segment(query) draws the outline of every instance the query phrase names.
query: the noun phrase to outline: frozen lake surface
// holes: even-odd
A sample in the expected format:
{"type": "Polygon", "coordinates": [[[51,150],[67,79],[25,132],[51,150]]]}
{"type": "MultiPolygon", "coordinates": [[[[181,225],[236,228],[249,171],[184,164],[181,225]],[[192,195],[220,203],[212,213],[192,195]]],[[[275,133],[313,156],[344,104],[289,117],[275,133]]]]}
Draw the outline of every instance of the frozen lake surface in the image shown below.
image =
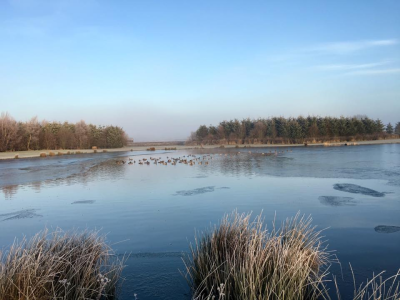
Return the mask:
{"type": "MultiPolygon", "coordinates": [[[[183,270],[182,255],[187,252],[196,230],[200,231],[219,221],[223,215],[236,209],[240,212],[263,213],[269,227],[274,217],[278,222],[299,212],[313,217],[313,224],[324,230],[324,235],[330,250],[334,250],[341,263],[344,280],[338,279],[344,294],[351,293],[353,288],[349,266],[351,264],[358,279],[363,280],[383,270],[389,275],[394,274],[400,267],[400,144],[341,147],[328,147],[209,149],[205,150],[110,153],[0,161],[0,247],[7,249],[15,237],[30,236],[45,228],[54,229],[100,229],[119,254],[131,253],[124,274],[125,280],[121,299],[132,299],[135,292],[139,299],[190,299],[190,292],[179,270],[183,270]],[[138,159],[153,157],[182,157],[190,154],[202,157],[206,154],[207,165],[138,165],[138,159]],[[136,159],[136,164],[117,165],[116,160],[136,159]],[[265,155],[276,150],[281,151],[276,155],[265,155]]],[[[341,267],[333,264],[331,271],[341,279],[341,267]]]]}

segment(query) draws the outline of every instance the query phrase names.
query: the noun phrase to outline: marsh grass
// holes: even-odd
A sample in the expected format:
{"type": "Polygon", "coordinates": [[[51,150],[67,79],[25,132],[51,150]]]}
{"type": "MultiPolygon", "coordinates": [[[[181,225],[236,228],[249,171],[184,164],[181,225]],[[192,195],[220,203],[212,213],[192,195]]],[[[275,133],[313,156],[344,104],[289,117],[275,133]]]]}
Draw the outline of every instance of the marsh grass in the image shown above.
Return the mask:
{"type": "Polygon", "coordinates": [[[246,299],[250,300],[261,299],[316,299],[327,294],[324,282],[331,259],[331,255],[321,241],[320,232],[311,226],[311,218],[305,218],[298,215],[285,221],[280,229],[273,227],[270,232],[264,227],[261,215],[250,221],[252,215],[233,213],[224,217],[220,224],[209,231],[196,236],[195,244],[191,246],[191,254],[183,260],[186,267],[186,277],[193,291],[193,299],[246,299]]]}
{"type": "MultiPolygon", "coordinates": [[[[293,219],[287,219],[278,230],[273,222],[272,230],[268,230],[263,225],[264,221],[260,214],[251,222],[251,214],[239,214],[235,211],[224,217],[219,225],[215,226],[208,231],[196,235],[194,245],[190,246],[191,253],[184,258],[186,269],[185,276],[192,289],[193,300],[221,300],[292,299],[303,300],[326,299],[336,299],[341,300],[340,290],[335,277],[328,279],[328,271],[332,263],[339,262],[333,254],[327,250],[324,243],[321,239],[321,232],[311,225],[311,217],[301,217],[298,213],[293,219]],[[330,280],[336,287],[336,295],[331,296],[326,284],[330,280]]],[[[358,286],[352,268],[354,288],[354,295],[346,295],[346,299],[361,300],[400,300],[400,270],[393,276],[383,280],[383,272],[372,276],[372,279],[358,286]]]]}
{"type": "Polygon", "coordinates": [[[68,233],[59,230],[50,234],[46,230],[28,240],[24,239],[20,242],[15,242],[8,251],[0,254],[0,294],[2,300],[28,299],[33,300],[61,299],[65,300],[88,299],[116,299],[118,288],[120,283],[119,279],[123,268],[123,260],[117,259],[111,249],[105,242],[104,237],[100,236],[98,232],[68,233]]]}
{"type": "MultiPolygon", "coordinates": [[[[396,274],[385,279],[383,277],[384,272],[372,276],[372,279],[368,279],[364,285],[363,283],[357,288],[354,272],[350,265],[351,270],[353,277],[354,289],[353,300],[400,300],[400,270],[398,270],[396,274]]],[[[337,299],[341,300],[341,296],[340,291],[337,284],[336,277],[334,280],[336,287],[337,299]]]]}

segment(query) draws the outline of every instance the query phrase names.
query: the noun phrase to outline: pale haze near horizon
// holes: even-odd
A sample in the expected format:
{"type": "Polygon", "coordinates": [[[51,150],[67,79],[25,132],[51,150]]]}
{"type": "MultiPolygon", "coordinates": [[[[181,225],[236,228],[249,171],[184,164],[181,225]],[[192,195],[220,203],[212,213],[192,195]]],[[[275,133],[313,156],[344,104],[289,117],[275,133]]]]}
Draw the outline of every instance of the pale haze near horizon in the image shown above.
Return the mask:
{"type": "Polygon", "coordinates": [[[36,115],[40,119],[76,122],[82,119],[89,123],[120,126],[137,141],[185,139],[202,124],[218,124],[221,120],[276,116],[295,117],[299,115],[340,116],[366,115],[374,119],[379,118],[385,123],[400,122],[400,1],[250,1],[146,1],[11,0],[0,2],[0,110],[11,114],[15,119],[25,121],[36,115]]]}

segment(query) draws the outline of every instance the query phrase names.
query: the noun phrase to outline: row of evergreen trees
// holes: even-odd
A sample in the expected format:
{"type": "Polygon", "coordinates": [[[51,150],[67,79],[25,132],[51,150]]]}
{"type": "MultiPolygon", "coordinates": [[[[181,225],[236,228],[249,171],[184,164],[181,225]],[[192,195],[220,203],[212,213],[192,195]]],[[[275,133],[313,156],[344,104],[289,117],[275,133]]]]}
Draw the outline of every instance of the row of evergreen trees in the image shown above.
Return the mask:
{"type": "Polygon", "coordinates": [[[209,125],[211,126],[201,125],[191,136],[190,141],[194,142],[207,144],[218,143],[222,141],[228,143],[301,143],[314,140],[322,141],[347,140],[377,139],[384,136],[394,134],[400,134],[400,122],[396,124],[395,129],[390,123],[385,126],[379,119],[373,120],[365,116],[348,118],[344,117],[337,118],[333,117],[317,117],[313,116],[303,117],[302,116],[295,118],[289,118],[277,117],[253,120],[249,119],[224,121],[217,126],[209,125]]]}
{"type": "Polygon", "coordinates": [[[30,150],[53,149],[86,149],[95,146],[101,148],[116,148],[125,146],[127,143],[127,136],[123,129],[117,126],[99,126],[87,124],[83,121],[74,124],[66,122],[62,123],[56,122],[40,121],[35,117],[26,122],[19,122],[14,119],[7,113],[2,113],[0,117],[0,151],[17,151],[30,150]]]}

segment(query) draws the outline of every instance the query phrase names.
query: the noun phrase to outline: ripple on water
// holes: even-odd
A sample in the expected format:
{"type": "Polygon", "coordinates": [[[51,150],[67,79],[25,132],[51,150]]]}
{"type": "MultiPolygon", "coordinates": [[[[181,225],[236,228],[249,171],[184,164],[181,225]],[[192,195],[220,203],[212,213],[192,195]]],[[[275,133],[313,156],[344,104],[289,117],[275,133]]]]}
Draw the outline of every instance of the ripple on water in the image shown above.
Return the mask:
{"type": "Polygon", "coordinates": [[[337,190],[350,193],[366,195],[374,197],[384,197],[385,195],[385,193],[379,192],[368,188],[353,184],[349,184],[343,183],[345,184],[334,184],[334,189],[337,190]]]}

